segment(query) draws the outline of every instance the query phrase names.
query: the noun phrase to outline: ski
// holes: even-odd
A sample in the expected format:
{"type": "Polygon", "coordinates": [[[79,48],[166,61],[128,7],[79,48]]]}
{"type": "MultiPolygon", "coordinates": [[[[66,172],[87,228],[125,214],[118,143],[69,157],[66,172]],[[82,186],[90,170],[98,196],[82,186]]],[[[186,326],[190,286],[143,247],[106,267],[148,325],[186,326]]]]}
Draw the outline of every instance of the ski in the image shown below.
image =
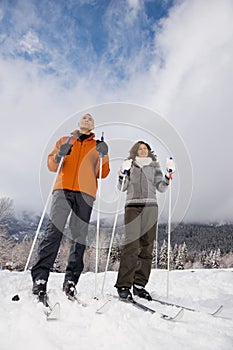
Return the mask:
{"type": "Polygon", "coordinates": [[[66,294],[68,300],[73,301],[71,302],[76,302],[80,305],[84,307],[87,307],[88,305],[88,304],[77,296],[76,295],[72,296],[68,294],[66,294]]]}
{"type": "MultiPolygon", "coordinates": [[[[202,312],[196,309],[192,308],[191,308],[178,304],[162,300],[154,298],[152,298],[152,301],[154,301],[163,305],[169,306],[173,306],[177,308],[181,308],[188,311],[195,312],[202,312]]],[[[212,316],[215,317],[219,316],[223,308],[223,305],[220,305],[216,310],[212,312],[211,312],[206,313],[212,316]]]]}
{"type": "Polygon", "coordinates": [[[110,304],[112,300],[112,299],[110,296],[98,309],[97,307],[96,313],[101,314],[102,314],[108,311],[110,306],[110,304]]]}
{"type": "Polygon", "coordinates": [[[60,316],[60,305],[57,301],[53,306],[49,306],[49,310],[47,310],[46,314],[46,318],[48,321],[51,320],[58,320],[60,316]]]}
{"type": "MultiPolygon", "coordinates": [[[[119,296],[111,295],[109,296],[112,298],[114,298],[120,301],[131,304],[132,305],[138,309],[143,310],[141,311],[149,312],[153,314],[157,313],[162,319],[170,321],[176,321],[180,319],[183,315],[184,311],[182,308],[173,316],[170,316],[166,314],[159,312],[139,302],[132,298],[123,299],[118,297],[119,296]]],[[[100,308],[98,308],[96,312],[99,313],[104,313],[107,308],[108,310],[108,305],[109,303],[112,299],[109,298],[100,308]]]]}
{"type": "Polygon", "coordinates": [[[119,297],[119,300],[130,303],[135,307],[144,311],[147,311],[153,314],[156,313],[158,313],[160,317],[161,318],[169,321],[173,321],[178,320],[183,316],[184,311],[182,308],[175,314],[177,315],[172,316],[166,315],[168,314],[161,313],[144,305],[145,304],[140,303],[132,298],[124,299],[120,299],[119,297]]]}
{"type": "Polygon", "coordinates": [[[46,319],[49,320],[55,320],[59,319],[60,313],[60,305],[57,301],[52,307],[50,304],[48,300],[48,297],[46,293],[44,292],[39,292],[38,296],[37,296],[39,304],[40,303],[41,303],[45,306],[46,310],[45,311],[46,319]]]}

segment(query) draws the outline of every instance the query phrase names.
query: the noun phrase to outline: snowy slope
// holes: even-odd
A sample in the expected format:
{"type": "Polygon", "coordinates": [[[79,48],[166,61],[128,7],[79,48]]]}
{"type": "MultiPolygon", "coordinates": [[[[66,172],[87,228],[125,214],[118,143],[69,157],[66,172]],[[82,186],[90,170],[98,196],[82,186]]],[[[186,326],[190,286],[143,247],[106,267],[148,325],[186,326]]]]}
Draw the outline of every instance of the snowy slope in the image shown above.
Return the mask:
{"type": "MultiPolygon", "coordinates": [[[[194,307],[201,311],[197,313],[186,311],[182,319],[176,322],[161,320],[158,315],[144,312],[117,300],[112,301],[109,305],[109,309],[102,315],[96,313],[96,309],[103,303],[103,299],[98,301],[93,299],[95,279],[94,273],[87,273],[82,275],[78,286],[79,296],[88,302],[90,306],[84,307],[66,300],[61,289],[64,275],[52,273],[49,282],[49,293],[51,302],[60,301],[61,305],[60,321],[47,321],[43,313],[43,307],[36,303],[31,293],[31,285],[30,272],[23,276],[23,290],[19,293],[18,288],[22,273],[5,271],[0,271],[0,350],[85,350],[89,349],[98,350],[127,350],[131,349],[138,350],[166,349],[181,350],[233,350],[233,302],[233,269],[226,270],[199,270],[171,271],[170,276],[170,286],[169,299],[187,306],[194,307]],[[216,308],[221,304],[225,305],[221,315],[226,318],[214,318],[206,313],[216,308]],[[20,294],[20,301],[14,302],[10,299],[16,294],[20,294]]],[[[165,300],[167,271],[152,270],[150,281],[147,287],[156,296],[165,300]]],[[[116,272],[108,272],[105,287],[105,292],[116,293],[114,286],[116,278],[116,272]]],[[[143,302],[157,310],[172,315],[177,312],[177,308],[162,306],[154,302],[143,302]]],[[[101,290],[103,274],[98,274],[98,285],[101,290]]]]}

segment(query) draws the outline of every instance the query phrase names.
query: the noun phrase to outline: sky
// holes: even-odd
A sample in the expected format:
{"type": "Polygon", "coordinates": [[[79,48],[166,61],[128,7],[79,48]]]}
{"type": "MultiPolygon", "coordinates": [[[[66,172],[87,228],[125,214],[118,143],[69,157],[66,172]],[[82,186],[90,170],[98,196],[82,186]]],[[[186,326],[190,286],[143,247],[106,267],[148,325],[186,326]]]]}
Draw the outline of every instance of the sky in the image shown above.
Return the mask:
{"type": "MultiPolygon", "coordinates": [[[[26,210],[42,211],[54,174],[49,173],[46,168],[46,156],[58,138],[76,129],[79,116],[91,111],[95,119],[97,139],[104,130],[106,142],[110,145],[111,175],[103,182],[101,195],[104,202],[103,207],[110,203],[112,213],[120,195],[116,191],[117,172],[122,160],[128,156],[129,148],[139,139],[148,140],[157,155],[164,171],[166,157],[173,156],[176,163],[176,171],[172,185],[172,199],[174,220],[193,222],[219,223],[232,222],[233,194],[231,180],[233,173],[232,151],[233,147],[232,135],[233,123],[231,113],[233,106],[232,92],[233,70],[233,4],[231,0],[160,0],[156,1],[148,0],[102,1],[46,0],[0,0],[0,94],[1,116],[0,141],[1,156],[0,169],[0,196],[13,198],[15,211],[26,210]]],[[[168,193],[161,197],[161,219],[166,220],[168,193]]]]}

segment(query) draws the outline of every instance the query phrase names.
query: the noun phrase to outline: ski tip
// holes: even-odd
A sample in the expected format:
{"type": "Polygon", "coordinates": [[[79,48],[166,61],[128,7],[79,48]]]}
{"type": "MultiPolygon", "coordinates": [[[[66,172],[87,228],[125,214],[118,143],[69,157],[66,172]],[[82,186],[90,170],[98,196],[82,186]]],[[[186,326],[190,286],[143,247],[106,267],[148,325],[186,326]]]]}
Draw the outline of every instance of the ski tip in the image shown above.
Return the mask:
{"type": "Polygon", "coordinates": [[[53,307],[47,312],[46,313],[46,319],[49,321],[54,320],[58,320],[60,316],[60,303],[56,302],[58,303],[55,303],[53,307]]]}
{"type": "Polygon", "coordinates": [[[220,305],[217,309],[217,310],[210,314],[213,316],[218,316],[221,312],[223,309],[223,305],[220,305]]]}
{"type": "Polygon", "coordinates": [[[102,314],[106,312],[106,310],[107,312],[110,306],[110,300],[106,300],[108,301],[104,301],[106,302],[96,310],[97,315],[98,314],[102,314]]]}
{"type": "Polygon", "coordinates": [[[184,313],[184,309],[183,308],[179,310],[175,316],[170,316],[164,314],[160,316],[162,317],[160,318],[170,321],[177,321],[181,319],[183,317],[184,313]]]}
{"type": "Polygon", "coordinates": [[[177,320],[176,321],[181,319],[183,317],[184,313],[184,309],[182,309],[184,308],[180,309],[176,315],[174,316],[173,320],[177,320]]]}

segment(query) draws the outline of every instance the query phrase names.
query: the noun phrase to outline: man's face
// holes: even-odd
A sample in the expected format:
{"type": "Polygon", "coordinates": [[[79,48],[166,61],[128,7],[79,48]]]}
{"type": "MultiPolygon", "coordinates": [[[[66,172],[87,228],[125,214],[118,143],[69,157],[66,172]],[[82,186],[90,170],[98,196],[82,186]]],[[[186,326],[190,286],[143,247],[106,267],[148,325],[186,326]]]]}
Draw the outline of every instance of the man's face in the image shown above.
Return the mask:
{"type": "Polygon", "coordinates": [[[94,129],[94,120],[92,116],[88,114],[87,114],[83,116],[80,120],[78,124],[80,129],[80,130],[85,131],[90,131],[94,129]]]}

